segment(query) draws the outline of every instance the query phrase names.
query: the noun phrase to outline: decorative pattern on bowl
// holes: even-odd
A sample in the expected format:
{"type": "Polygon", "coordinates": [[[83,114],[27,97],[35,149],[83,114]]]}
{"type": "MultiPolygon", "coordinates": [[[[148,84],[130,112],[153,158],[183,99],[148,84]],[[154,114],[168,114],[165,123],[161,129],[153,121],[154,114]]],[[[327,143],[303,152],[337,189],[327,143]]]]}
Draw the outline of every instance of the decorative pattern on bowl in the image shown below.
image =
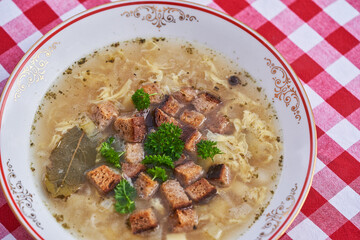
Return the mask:
{"type": "Polygon", "coordinates": [[[121,14],[121,16],[130,17],[140,18],[143,20],[150,22],[160,30],[161,27],[166,26],[167,23],[176,23],[176,20],[183,21],[198,22],[197,17],[186,14],[182,10],[178,8],[166,7],[159,8],[155,6],[144,5],[137,7],[131,11],[126,11],[121,14]]]}

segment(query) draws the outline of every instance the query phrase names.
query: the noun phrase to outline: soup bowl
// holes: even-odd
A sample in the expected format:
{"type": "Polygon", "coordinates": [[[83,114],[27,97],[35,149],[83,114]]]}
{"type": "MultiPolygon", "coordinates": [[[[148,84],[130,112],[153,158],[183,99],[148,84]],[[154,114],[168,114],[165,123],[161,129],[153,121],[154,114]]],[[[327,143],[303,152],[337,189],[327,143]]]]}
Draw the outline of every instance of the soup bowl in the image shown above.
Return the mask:
{"type": "Polygon", "coordinates": [[[73,62],[96,49],[114,42],[137,38],[160,37],[177,38],[202,44],[221,53],[235,62],[253,76],[274,105],[283,135],[283,153],[282,170],[276,191],[263,213],[251,227],[235,239],[276,239],[287,229],[300,210],[310,189],[316,156],[316,135],[313,117],[309,101],[303,88],[294,71],[278,51],[259,34],[234,18],[210,8],[193,3],[176,1],[131,0],[111,3],[99,6],[81,13],[60,24],[45,35],[25,54],[12,73],[2,93],[0,114],[1,128],[0,132],[1,146],[1,185],[9,204],[19,220],[35,239],[69,239],[76,238],[56,222],[47,207],[41,183],[36,180],[32,171],[32,158],[30,152],[30,135],[35,114],[39,104],[47,90],[51,87],[58,76],[73,62]]]}

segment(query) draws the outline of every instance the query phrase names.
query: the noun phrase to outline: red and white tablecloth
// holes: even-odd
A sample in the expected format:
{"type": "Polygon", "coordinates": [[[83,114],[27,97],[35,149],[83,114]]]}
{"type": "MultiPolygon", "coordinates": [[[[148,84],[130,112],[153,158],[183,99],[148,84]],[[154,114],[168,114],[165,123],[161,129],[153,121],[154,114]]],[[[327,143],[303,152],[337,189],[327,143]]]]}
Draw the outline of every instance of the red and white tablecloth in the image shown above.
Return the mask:
{"type": "MultiPolygon", "coordinates": [[[[316,123],[318,138],[318,157],[312,186],[307,199],[300,213],[281,239],[342,239],[351,240],[360,239],[360,69],[360,0],[252,0],[196,0],[198,2],[228,13],[256,30],[278,49],[291,65],[303,83],[312,105],[316,123]]],[[[0,92],[17,63],[32,44],[53,27],[77,13],[109,1],[101,0],[0,0],[0,92]]],[[[0,194],[0,239],[32,239],[16,219],[10,209],[1,191],[0,194]]]]}

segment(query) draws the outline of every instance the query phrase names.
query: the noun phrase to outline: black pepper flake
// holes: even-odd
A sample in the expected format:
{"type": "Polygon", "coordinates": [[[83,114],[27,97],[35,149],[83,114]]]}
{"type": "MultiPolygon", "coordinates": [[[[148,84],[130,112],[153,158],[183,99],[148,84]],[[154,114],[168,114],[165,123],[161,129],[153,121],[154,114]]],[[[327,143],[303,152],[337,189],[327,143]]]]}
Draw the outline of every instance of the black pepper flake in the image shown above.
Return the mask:
{"type": "Polygon", "coordinates": [[[81,58],[77,63],[78,65],[82,65],[83,64],[87,61],[85,57],[83,58],[81,58]]]}
{"type": "Polygon", "coordinates": [[[280,156],[280,157],[278,166],[281,167],[283,167],[283,155],[280,156]]]}
{"type": "Polygon", "coordinates": [[[190,47],[188,47],[185,49],[188,54],[193,54],[194,48],[190,47]]]}
{"type": "Polygon", "coordinates": [[[279,136],[278,135],[276,139],[278,143],[279,141],[280,143],[280,139],[281,140],[279,136]]]}
{"type": "Polygon", "coordinates": [[[121,44],[118,42],[111,44],[111,47],[117,47],[121,44]]]}
{"type": "Polygon", "coordinates": [[[66,74],[72,74],[72,69],[70,67],[66,70],[65,71],[63,74],[65,75],[66,74]]]}
{"type": "Polygon", "coordinates": [[[228,82],[231,86],[235,86],[239,84],[241,84],[241,82],[239,78],[240,77],[238,77],[234,75],[233,75],[228,78],[228,82]]]}
{"type": "Polygon", "coordinates": [[[215,85],[214,90],[218,91],[219,89],[220,88],[216,86],[215,85]]]}
{"type": "Polygon", "coordinates": [[[260,92],[261,92],[262,88],[261,87],[257,87],[257,91],[260,92]]]}
{"type": "Polygon", "coordinates": [[[112,57],[107,60],[106,59],[106,63],[114,63],[115,59],[116,58],[112,57]]]}

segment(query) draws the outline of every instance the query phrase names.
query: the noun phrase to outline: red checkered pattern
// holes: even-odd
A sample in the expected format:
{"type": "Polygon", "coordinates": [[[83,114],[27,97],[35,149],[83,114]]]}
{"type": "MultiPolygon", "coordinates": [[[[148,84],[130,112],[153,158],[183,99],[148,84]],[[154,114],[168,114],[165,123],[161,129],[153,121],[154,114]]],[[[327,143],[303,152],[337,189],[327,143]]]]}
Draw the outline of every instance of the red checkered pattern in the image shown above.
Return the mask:
{"type": "MultiPolygon", "coordinates": [[[[318,158],[312,186],[307,199],[298,216],[281,239],[352,239],[360,239],[360,69],[360,0],[354,0],[241,0],[196,0],[198,2],[228,13],[258,31],[279,50],[291,65],[302,81],[310,99],[314,112],[318,136],[318,158]]],[[[79,12],[109,1],[102,0],[0,0],[0,85],[1,89],[15,66],[30,46],[46,32],[62,21],[79,12]]],[[[13,215],[2,193],[0,193],[0,239],[32,239],[13,215]]]]}

